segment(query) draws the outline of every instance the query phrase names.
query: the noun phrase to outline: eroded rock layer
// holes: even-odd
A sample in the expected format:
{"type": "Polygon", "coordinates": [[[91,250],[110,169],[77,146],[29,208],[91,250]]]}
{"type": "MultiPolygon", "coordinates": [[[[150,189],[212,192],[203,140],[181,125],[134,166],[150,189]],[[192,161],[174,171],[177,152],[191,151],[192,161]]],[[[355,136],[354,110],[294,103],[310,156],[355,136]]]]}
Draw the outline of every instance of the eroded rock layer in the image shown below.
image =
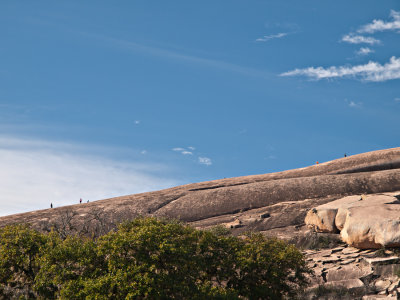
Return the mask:
{"type": "MultiPolygon", "coordinates": [[[[275,173],[240,177],[190,184],[163,190],[96,201],[88,203],[13,215],[0,218],[0,227],[7,224],[29,222],[36,228],[47,230],[51,227],[57,226],[69,230],[83,231],[100,233],[108,230],[120,221],[133,218],[139,215],[152,215],[180,219],[201,228],[208,227],[220,224],[232,230],[235,235],[248,230],[258,231],[283,238],[293,238],[304,232],[304,217],[311,208],[351,195],[373,194],[400,191],[400,147],[356,155],[298,169],[275,173]]],[[[327,227],[326,231],[332,232],[339,225],[324,223],[327,227]]]]}

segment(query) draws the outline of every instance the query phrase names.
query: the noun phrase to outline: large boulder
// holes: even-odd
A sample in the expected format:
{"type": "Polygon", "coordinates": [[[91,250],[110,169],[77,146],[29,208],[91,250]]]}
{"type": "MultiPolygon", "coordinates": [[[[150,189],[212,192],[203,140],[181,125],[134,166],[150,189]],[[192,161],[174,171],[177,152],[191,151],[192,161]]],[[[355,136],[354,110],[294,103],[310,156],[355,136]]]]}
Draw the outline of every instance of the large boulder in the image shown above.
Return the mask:
{"type": "Polygon", "coordinates": [[[398,198],[398,193],[386,193],[384,194],[366,195],[345,197],[317,207],[310,210],[305,219],[306,224],[315,230],[321,232],[339,232],[343,241],[352,246],[363,249],[371,248],[392,247],[400,247],[400,202],[398,198]]]}
{"type": "Polygon", "coordinates": [[[350,196],[339,199],[319,206],[308,211],[305,220],[306,225],[313,228],[315,231],[320,232],[336,233],[339,232],[336,223],[336,219],[339,209],[349,207],[356,204],[360,201],[360,196],[356,195],[357,196],[350,196]]]}

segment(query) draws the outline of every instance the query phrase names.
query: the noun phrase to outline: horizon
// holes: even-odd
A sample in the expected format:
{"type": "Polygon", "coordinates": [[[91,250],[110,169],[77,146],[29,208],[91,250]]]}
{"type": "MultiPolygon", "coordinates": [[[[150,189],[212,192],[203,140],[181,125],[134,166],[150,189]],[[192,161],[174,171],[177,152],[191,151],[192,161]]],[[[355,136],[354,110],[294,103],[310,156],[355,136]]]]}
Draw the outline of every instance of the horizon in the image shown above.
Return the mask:
{"type": "Polygon", "coordinates": [[[104,1],[86,1],[51,2],[47,1],[0,3],[0,33],[2,37],[0,76],[0,184],[1,202],[0,216],[29,211],[79,203],[80,198],[91,201],[156,190],[189,183],[290,170],[361,153],[399,147],[398,115],[400,110],[399,80],[400,76],[400,6],[397,0],[323,3],[317,0],[252,2],[231,1],[191,3],[179,0],[172,3],[122,1],[117,4],[104,1]]]}

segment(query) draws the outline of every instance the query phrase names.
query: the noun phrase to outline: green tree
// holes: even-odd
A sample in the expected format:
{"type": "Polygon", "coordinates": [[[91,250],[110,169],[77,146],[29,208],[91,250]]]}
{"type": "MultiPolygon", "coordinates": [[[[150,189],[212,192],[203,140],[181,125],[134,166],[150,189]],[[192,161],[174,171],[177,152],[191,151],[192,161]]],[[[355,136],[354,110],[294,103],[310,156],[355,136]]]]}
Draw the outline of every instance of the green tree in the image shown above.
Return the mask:
{"type": "Polygon", "coordinates": [[[101,286],[101,292],[108,290],[108,296],[119,298],[136,298],[163,299],[167,298],[178,299],[203,298],[207,296],[220,297],[231,296],[235,293],[219,286],[214,286],[207,271],[207,265],[202,254],[212,251],[205,237],[206,233],[181,224],[177,222],[161,221],[154,218],[140,219],[121,225],[117,231],[107,234],[99,240],[99,251],[107,258],[108,270],[107,278],[103,281],[108,287],[101,286]]]}
{"type": "Polygon", "coordinates": [[[17,297],[31,298],[36,297],[33,287],[35,277],[40,267],[38,260],[40,250],[47,242],[46,236],[30,228],[29,225],[12,225],[0,229],[0,294],[6,298],[19,298],[17,297]]]}
{"type": "Polygon", "coordinates": [[[61,236],[53,231],[47,234],[41,234],[23,225],[5,227],[0,230],[0,282],[1,294],[6,298],[13,298],[21,296],[26,298],[65,299],[279,299],[292,296],[307,283],[305,276],[309,271],[306,266],[303,255],[295,247],[276,239],[267,239],[258,233],[239,238],[228,235],[222,230],[201,231],[175,221],[169,221],[152,218],[139,218],[120,225],[117,229],[97,239],[90,239],[78,236],[61,236]]]}
{"type": "Polygon", "coordinates": [[[85,288],[88,282],[106,273],[106,267],[104,263],[104,257],[97,255],[96,241],[82,237],[74,236],[60,237],[56,232],[51,232],[48,237],[48,241],[45,247],[42,248],[40,260],[40,269],[35,279],[35,288],[39,295],[48,298],[77,299],[82,299],[87,295],[85,288]]]}
{"type": "Polygon", "coordinates": [[[293,246],[281,240],[275,239],[267,239],[260,234],[250,234],[238,251],[236,259],[238,275],[233,283],[232,287],[236,290],[240,291],[240,295],[252,299],[280,299],[284,296],[293,297],[303,287],[307,285],[306,274],[312,273],[306,264],[302,253],[293,246]]]}

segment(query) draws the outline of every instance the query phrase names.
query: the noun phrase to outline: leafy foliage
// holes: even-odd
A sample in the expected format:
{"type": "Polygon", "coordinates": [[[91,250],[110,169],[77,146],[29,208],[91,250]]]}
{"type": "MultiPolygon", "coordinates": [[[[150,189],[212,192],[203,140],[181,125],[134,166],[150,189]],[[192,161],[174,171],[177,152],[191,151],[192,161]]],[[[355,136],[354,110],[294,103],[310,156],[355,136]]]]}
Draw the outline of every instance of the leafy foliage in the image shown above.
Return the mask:
{"type": "Polygon", "coordinates": [[[306,284],[305,275],[310,272],[307,268],[302,255],[294,246],[275,239],[265,239],[262,235],[254,234],[239,238],[212,231],[201,231],[174,221],[159,220],[154,218],[138,218],[133,221],[121,224],[118,229],[110,232],[97,239],[92,239],[76,236],[63,236],[53,231],[47,234],[42,234],[22,225],[6,227],[0,230],[0,293],[6,297],[78,299],[277,299],[293,295],[306,284]]]}
{"type": "Polygon", "coordinates": [[[34,230],[30,229],[28,225],[16,225],[12,226],[7,226],[1,229],[0,234],[0,293],[4,298],[19,297],[30,298],[36,296],[32,289],[36,275],[39,269],[38,256],[41,249],[47,242],[47,237],[34,230]]]}

